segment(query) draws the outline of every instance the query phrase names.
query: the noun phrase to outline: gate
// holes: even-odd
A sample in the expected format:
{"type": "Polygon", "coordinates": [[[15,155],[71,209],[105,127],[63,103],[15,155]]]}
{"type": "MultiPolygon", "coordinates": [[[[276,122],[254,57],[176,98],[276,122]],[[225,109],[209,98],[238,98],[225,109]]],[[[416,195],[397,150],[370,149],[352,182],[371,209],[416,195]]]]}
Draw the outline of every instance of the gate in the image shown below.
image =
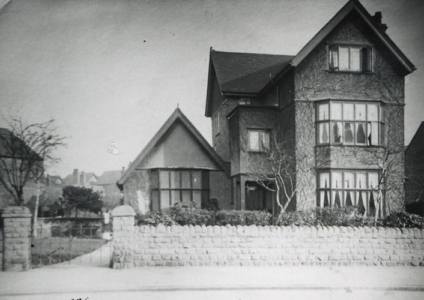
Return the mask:
{"type": "Polygon", "coordinates": [[[82,265],[87,266],[98,266],[107,267],[110,265],[111,251],[111,232],[105,232],[104,218],[40,218],[36,225],[36,234],[32,239],[31,260],[32,258],[32,268],[37,268],[46,266],[65,267],[82,265]]]}

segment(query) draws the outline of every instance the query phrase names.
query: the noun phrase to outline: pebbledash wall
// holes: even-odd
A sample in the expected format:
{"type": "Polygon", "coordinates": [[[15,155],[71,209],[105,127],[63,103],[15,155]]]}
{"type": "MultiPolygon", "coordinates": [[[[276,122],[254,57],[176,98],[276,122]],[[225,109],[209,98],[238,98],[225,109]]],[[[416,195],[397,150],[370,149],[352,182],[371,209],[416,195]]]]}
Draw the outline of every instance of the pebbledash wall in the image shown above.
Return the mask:
{"type": "Polygon", "coordinates": [[[172,226],[166,227],[160,224],[156,227],[148,226],[134,226],[134,211],[128,206],[122,206],[117,208],[112,212],[114,233],[112,267],[119,268],[154,266],[270,266],[293,265],[358,265],[381,266],[424,266],[424,230],[415,229],[372,228],[368,227],[318,227],[236,226],[172,226]]]}

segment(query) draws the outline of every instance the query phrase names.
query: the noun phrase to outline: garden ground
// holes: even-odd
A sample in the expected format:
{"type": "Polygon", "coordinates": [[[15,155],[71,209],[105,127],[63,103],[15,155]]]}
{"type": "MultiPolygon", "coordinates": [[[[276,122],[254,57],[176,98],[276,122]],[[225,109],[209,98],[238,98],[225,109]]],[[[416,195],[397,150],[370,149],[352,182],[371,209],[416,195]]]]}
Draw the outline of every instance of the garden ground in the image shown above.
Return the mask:
{"type": "Polygon", "coordinates": [[[379,299],[424,299],[424,268],[413,267],[298,267],[171,267],[137,268],[117,270],[95,267],[51,268],[41,268],[23,272],[10,273],[0,272],[0,299],[85,299],[89,300],[126,299],[217,299],[221,298],[232,299],[280,299],[285,296],[291,299],[379,299]]]}

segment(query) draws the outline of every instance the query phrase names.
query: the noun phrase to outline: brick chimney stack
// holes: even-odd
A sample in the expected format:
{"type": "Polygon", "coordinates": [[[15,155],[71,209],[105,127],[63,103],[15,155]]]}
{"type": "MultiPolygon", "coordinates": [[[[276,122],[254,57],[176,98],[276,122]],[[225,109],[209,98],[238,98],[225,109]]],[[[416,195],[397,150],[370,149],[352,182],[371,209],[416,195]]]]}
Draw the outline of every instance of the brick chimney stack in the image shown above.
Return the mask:
{"type": "Polygon", "coordinates": [[[389,28],[388,27],[387,25],[382,23],[382,13],[380,12],[376,12],[374,16],[373,17],[373,18],[382,30],[385,31],[389,28]]]}
{"type": "Polygon", "coordinates": [[[74,169],[73,174],[73,185],[75,186],[79,186],[79,173],[78,169],[74,169]]]}

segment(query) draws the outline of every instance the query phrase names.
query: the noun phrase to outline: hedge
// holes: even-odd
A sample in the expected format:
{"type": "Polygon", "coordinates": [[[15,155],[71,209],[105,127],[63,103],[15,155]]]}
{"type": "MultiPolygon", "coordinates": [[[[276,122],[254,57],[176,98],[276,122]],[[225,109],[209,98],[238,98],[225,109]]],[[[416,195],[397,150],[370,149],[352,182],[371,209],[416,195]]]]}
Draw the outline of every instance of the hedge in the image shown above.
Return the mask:
{"type": "Polygon", "coordinates": [[[366,218],[357,214],[357,210],[353,207],[343,208],[316,208],[305,211],[286,212],[281,214],[275,219],[270,213],[263,211],[208,210],[196,208],[193,203],[177,203],[167,212],[149,212],[145,214],[140,214],[136,216],[136,225],[147,225],[156,226],[161,223],[166,226],[177,225],[188,225],[223,226],[227,225],[238,226],[247,226],[251,225],[262,226],[276,225],[277,226],[353,226],[357,227],[370,226],[401,228],[419,228],[424,229],[424,217],[403,212],[399,212],[393,213],[385,218],[375,222],[374,218],[366,218]]]}

